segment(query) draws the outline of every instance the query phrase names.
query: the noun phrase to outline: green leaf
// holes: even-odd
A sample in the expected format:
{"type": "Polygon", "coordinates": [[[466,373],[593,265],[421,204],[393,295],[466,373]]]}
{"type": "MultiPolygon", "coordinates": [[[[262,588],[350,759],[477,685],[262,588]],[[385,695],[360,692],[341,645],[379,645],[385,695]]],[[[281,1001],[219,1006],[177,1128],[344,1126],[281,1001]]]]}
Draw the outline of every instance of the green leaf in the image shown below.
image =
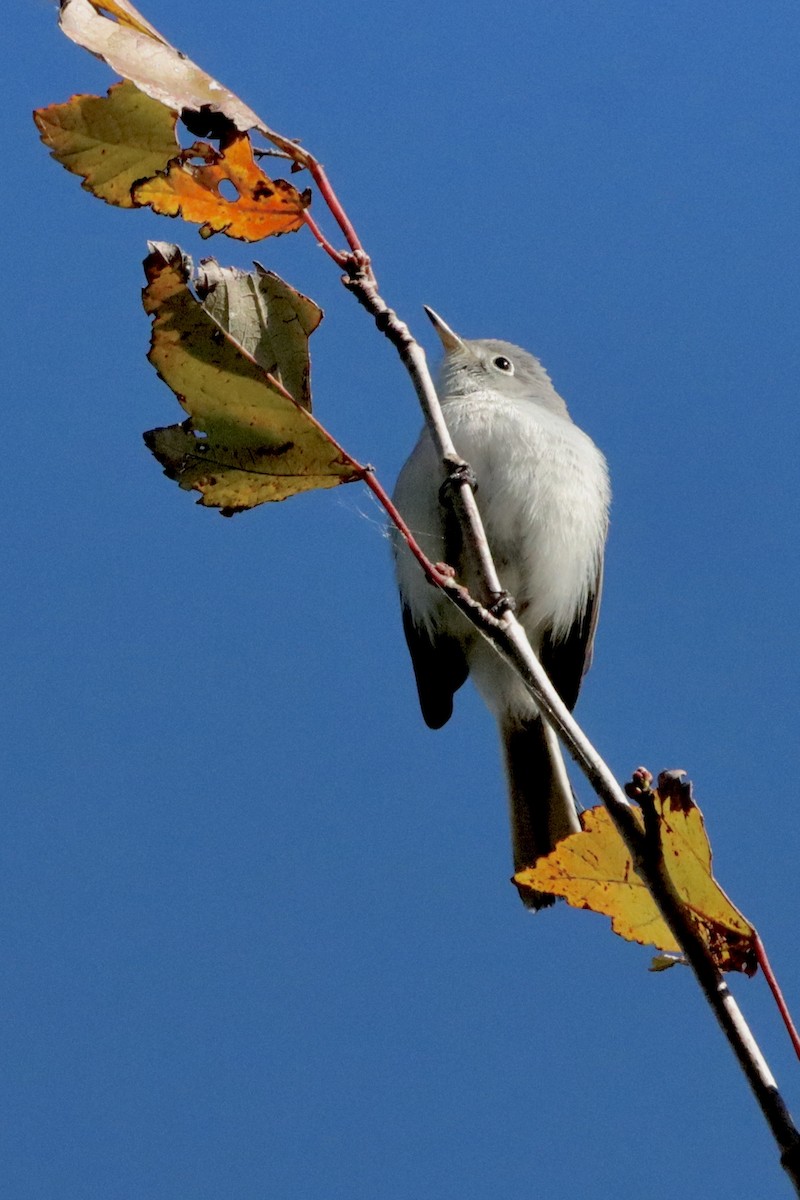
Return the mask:
{"type": "Polygon", "coordinates": [[[84,178],[83,187],[108,203],[121,207],[135,207],[130,191],[134,182],[153,176],[162,171],[181,149],[175,133],[177,114],[143,93],[132,82],[124,81],[111,87],[106,97],[87,95],[74,96],[66,103],[53,105],[34,111],[34,118],[43,142],[50,148],[52,156],[68,170],[84,178]]]}

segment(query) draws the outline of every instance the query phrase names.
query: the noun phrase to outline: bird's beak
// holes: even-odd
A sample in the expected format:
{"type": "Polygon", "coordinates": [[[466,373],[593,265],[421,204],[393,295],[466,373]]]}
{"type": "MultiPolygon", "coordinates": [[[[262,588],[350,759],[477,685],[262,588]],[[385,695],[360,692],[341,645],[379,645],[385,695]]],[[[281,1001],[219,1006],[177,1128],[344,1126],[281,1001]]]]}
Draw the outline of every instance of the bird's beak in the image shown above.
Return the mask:
{"type": "Polygon", "coordinates": [[[448,352],[460,349],[465,350],[466,348],[463,341],[446,323],[434,310],[427,306],[423,306],[425,312],[432,323],[443,345],[444,349],[448,352]]]}

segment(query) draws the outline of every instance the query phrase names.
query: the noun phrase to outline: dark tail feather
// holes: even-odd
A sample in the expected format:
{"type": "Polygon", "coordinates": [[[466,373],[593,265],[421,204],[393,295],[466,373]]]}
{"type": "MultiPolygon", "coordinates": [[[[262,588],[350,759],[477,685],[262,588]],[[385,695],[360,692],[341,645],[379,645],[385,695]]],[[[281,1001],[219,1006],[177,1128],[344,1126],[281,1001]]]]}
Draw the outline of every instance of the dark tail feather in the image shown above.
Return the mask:
{"type": "MultiPolygon", "coordinates": [[[[500,725],[509,790],[511,828],[515,871],[533,865],[537,860],[550,852],[558,841],[580,829],[574,797],[556,736],[539,718],[522,723],[505,720],[500,725]]],[[[553,895],[519,888],[520,896],[525,906],[535,910],[551,905],[555,899],[553,895]]]]}

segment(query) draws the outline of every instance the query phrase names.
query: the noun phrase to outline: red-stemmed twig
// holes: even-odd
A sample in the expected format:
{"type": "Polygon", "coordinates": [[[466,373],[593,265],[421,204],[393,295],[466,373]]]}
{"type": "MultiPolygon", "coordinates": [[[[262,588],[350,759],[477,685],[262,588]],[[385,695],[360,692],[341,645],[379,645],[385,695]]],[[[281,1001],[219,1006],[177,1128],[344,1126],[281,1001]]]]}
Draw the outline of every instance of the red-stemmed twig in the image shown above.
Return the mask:
{"type": "Polygon", "coordinates": [[[756,932],[755,939],[755,946],[757,959],[783,1020],[796,1054],[800,1059],[800,1036],[794,1024],[781,990],[770,964],[766,951],[760,937],[756,932]]]}
{"type": "Polygon", "coordinates": [[[356,231],[334,191],[323,166],[311,155],[307,155],[306,165],[318,187],[321,195],[342,232],[351,251],[356,254],[363,254],[364,250],[356,231]]]}
{"type": "Polygon", "coordinates": [[[455,583],[454,572],[444,564],[434,564],[427,558],[401,514],[373,471],[366,467],[362,480],[373,493],[405,541],[410,551],[431,583],[451,593],[455,590],[466,591],[455,583]]]}
{"type": "Polygon", "coordinates": [[[303,213],[303,220],[321,247],[332,259],[340,269],[345,269],[348,259],[347,253],[342,251],[338,251],[325,236],[314,219],[306,209],[303,213]]]}
{"type": "Polygon", "coordinates": [[[366,258],[361,242],[334,190],[322,165],[308,151],[303,151],[302,166],[309,171],[319,190],[320,194],[343,234],[349,248],[349,253],[337,250],[324,234],[316,221],[306,209],[303,213],[303,220],[321,247],[341,269],[347,269],[349,259],[353,254],[366,258]]]}

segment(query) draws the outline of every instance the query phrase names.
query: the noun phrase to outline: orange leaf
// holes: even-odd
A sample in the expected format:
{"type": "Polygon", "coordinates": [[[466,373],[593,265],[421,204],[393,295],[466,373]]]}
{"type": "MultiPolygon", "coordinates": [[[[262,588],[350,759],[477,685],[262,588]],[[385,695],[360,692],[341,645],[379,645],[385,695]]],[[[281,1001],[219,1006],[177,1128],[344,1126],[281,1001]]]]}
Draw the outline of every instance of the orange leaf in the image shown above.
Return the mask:
{"type": "MultiPolygon", "coordinates": [[[[605,808],[597,807],[582,814],[583,831],[561,840],[551,854],[514,876],[515,884],[563,896],[570,905],[610,916],[614,932],[626,939],[655,946],[672,954],[681,950],[636,869],[626,845],[617,832],[605,808]]],[[[663,858],[672,888],[685,907],[690,919],[720,970],[755,970],[755,930],[731,902],[711,874],[711,851],[700,810],[686,795],[678,802],[672,796],[656,792],[652,796],[658,818],[663,858]]],[[[640,825],[644,828],[641,812],[635,812],[640,825]]]]}
{"type": "Polygon", "coordinates": [[[202,224],[199,233],[205,238],[219,231],[243,241],[256,241],[270,236],[295,231],[303,224],[302,214],[310,202],[310,191],[300,193],[286,180],[271,180],[255,163],[249,138],[246,134],[234,133],[223,142],[219,153],[206,143],[197,143],[156,176],[137,185],[131,193],[136,204],[151,206],[156,212],[202,224]],[[225,181],[230,182],[239,194],[235,200],[228,199],[220,193],[220,185],[225,181]],[[204,160],[200,165],[185,160],[199,157],[204,160]]]}

